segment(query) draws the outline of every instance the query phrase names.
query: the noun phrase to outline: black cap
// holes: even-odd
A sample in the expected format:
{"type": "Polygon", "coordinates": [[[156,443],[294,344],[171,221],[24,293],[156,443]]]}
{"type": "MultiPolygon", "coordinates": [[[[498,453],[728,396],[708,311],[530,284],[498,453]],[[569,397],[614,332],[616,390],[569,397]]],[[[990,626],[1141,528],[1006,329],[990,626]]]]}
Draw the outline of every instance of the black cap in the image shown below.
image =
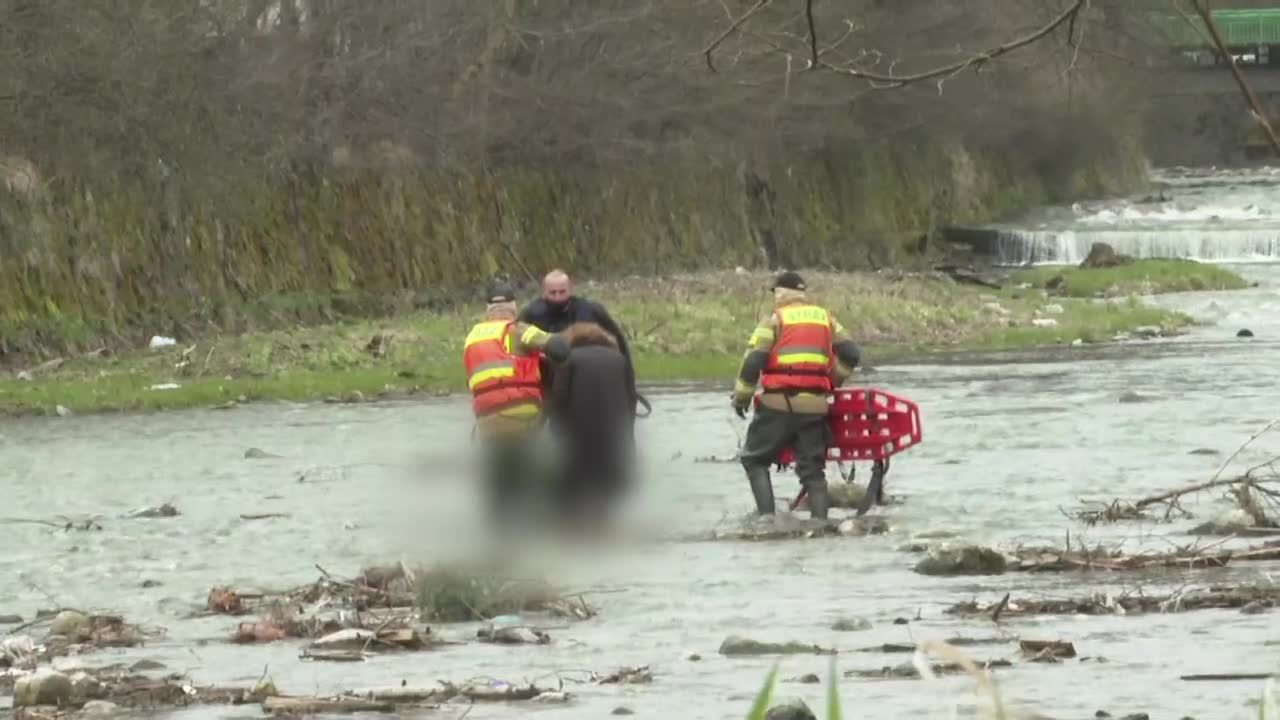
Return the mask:
{"type": "Polygon", "coordinates": [[[801,291],[806,290],[806,286],[803,280],[799,274],[793,271],[786,271],[777,275],[772,288],[784,288],[801,291]]]}
{"type": "Polygon", "coordinates": [[[513,287],[506,283],[502,282],[497,282],[489,286],[487,298],[489,304],[512,302],[516,301],[516,295],[513,287]]]}

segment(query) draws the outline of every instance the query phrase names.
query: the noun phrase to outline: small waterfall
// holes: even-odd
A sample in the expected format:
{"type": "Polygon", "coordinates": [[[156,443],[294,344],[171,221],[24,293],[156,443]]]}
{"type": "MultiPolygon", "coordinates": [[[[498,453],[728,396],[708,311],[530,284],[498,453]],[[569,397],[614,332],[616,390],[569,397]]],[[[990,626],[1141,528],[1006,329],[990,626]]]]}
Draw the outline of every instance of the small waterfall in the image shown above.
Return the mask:
{"type": "Polygon", "coordinates": [[[1179,228],[1172,226],[1163,229],[1030,231],[1022,230],[1000,230],[996,239],[996,257],[1000,265],[1053,264],[1078,264],[1086,257],[1093,243],[1099,242],[1109,244],[1119,253],[1141,258],[1161,257],[1190,259],[1207,262],[1280,262],[1280,227],[1236,229],[1179,228]]]}

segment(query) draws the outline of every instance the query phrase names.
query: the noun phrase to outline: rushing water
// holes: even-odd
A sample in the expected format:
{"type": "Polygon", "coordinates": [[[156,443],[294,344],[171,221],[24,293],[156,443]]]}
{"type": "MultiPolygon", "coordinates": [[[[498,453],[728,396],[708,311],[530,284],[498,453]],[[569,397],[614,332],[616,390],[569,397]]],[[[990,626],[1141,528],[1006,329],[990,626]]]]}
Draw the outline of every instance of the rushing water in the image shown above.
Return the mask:
{"type": "Polygon", "coordinates": [[[1172,169],[1156,173],[1157,190],[1126,200],[1076,203],[1069,208],[1052,208],[1033,214],[1013,226],[1000,226],[997,241],[1000,262],[1008,264],[1043,263],[1080,263],[1094,242],[1110,243],[1118,252],[1138,257],[1179,257],[1215,262],[1280,262],[1280,208],[1274,201],[1275,185],[1280,179],[1277,169],[1265,168],[1247,171],[1172,169]]]}
{"type": "MultiPolygon", "coordinates": [[[[840,649],[839,670],[870,669],[905,662],[909,656],[851,652],[881,643],[1000,633],[1074,641],[1079,652],[1107,662],[1019,665],[996,674],[1007,701],[1058,718],[1150,711],[1152,717],[1255,718],[1261,682],[1180,683],[1182,674],[1271,671],[1277,656],[1272,616],[1213,610],[1165,615],[1012,619],[962,621],[941,612],[957,601],[1144,590],[1148,592],[1234,580],[1268,582],[1274,564],[1132,576],[1009,574],[995,577],[929,578],[910,571],[918,557],[898,548],[920,534],[946,531],[979,543],[1123,542],[1127,548],[1189,543],[1188,522],[1085,528],[1062,515],[1083,499],[1131,498],[1210,476],[1229,453],[1276,412],[1275,388],[1280,386],[1280,282],[1275,265],[1236,266],[1260,286],[1241,292],[1165,296],[1158,301],[1213,322],[1177,339],[880,368],[863,381],[913,398],[922,406],[924,443],[896,459],[887,486],[904,503],[881,509],[893,527],[887,536],[775,542],[662,542],[601,549],[573,558],[565,581],[594,589],[599,618],[552,629],[549,646],[503,647],[468,644],[425,653],[381,656],[362,664],[301,662],[294,642],[245,647],[224,642],[235,618],[183,619],[214,585],[277,589],[315,580],[317,563],[337,576],[398,557],[426,561],[458,553],[480,540],[474,499],[454,464],[466,444],[470,417],[462,400],[350,406],[257,405],[228,412],[197,411],[150,416],[30,419],[0,422],[0,517],[45,518],[60,514],[103,514],[101,532],[66,532],[31,524],[0,525],[0,611],[25,614],[55,604],[122,613],[132,620],[168,628],[168,637],[141,649],[99,652],[86,663],[151,657],[204,683],[252,684],[266,670],[286,693],[430,684],[479,676],[547,682],[630,665],[651,665],[657,680],[642,686],[566,685],[579,695],[569,706],[475,706],[468,718],[601,718],[620,705],[648,718],[743,718],[773,659],[726,659],[715,652],[727,635],[818,643],[840,649]],[[171,500],[183,514],[169,519],[122,519],[130,509],[171,500]],[[834,633],[828,628],[840,616],[870,620],[868,632],[834,633]],[[240,513],[286,512],[287,518],[242,522],[240,513]],[[279,454],[279,459],[244,460],[249,446],[279,454]],[[1149,403],[1119,403],[1128,390],[1150,397],[1149,403]],[[1234,337],[1240,326],[1255,330],[1251,340],[1234,337]],[[1196,448],[1216,448],[1220,456],[1189,454],[1196,448]]],[[[750,493],[738,465],[695,462],[698,456],[731,455],[742,427],[721,390],[650,392],[655,412],[639,428],[648,461],[641,516],[673,532],[705,530],[751,509],[750,493]]],[[[847,680],[841,686],[848,718],[944,717],[954,703],[974,703],[972,680],[847,680]]],[[[1190,208],[1231,206],[1242,189],[1261,210],[1280,210],[1276,187],[1221,183],[1177,197],[1190,208]]],[[[785,657],[780,676],[826,675],[826,658],[785,657]]],[[[249,708],[204,707],[173,713],[183,717],[250,717],[259,711],[249,708]]],[[[786,683],[778,691],[822,708],[822,686],[786,683]]],[[[974,648],[977,658],[1014,657],[1016,645],[974,648]]],[[[795,494],[795,476],[781,472],[774,479],[780,499],[795,494]]],[[[1210,517],[1226,506],[1207,498],[1189,506],[1210,517]]],[[[467,637],[475,625],[436,627],[446,637],[467,637]]],[[[433,717],[458,717],[463,707],[433,717]]]]}

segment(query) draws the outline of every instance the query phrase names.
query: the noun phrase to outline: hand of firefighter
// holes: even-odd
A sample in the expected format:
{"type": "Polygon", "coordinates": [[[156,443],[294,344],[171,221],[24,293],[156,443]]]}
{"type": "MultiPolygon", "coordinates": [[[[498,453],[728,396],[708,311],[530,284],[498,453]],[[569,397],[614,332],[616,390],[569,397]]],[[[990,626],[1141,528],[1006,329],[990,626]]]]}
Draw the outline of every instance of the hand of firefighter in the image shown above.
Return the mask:
{"type": "Polygon", "coordinates": [[[732,397],[732,404],[735,412],[740,419],[745,419],[752,400],[750,395],[744,397],[735,393],[732,397]]]}

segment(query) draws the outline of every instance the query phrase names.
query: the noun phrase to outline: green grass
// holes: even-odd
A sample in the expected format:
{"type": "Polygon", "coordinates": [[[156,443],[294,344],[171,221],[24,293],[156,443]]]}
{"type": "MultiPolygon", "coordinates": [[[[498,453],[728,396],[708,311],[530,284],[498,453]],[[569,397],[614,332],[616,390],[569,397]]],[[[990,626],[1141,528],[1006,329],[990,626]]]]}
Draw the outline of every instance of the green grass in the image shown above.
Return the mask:
{"type": "MultiPolygon", "coordinates": [[[[367,398],[466,390],[461,358],[463,337],[480,312],[471,310],[401,312],[383,319],[360,319],[281,330],[181,339],[176,346],[155,351],[140,348],[105,358],[76,357],[43,372],[30,368],[31,381],[12,375],[0,377],[0,414],[52,413],[58,404],[75,412],[156,410],[222,405],[239,399],[304,401],[346,397],[357,390],[367,398]],[[391,337],[385,356],[376,357],[366,348],[378,333],[391,337]],[[178,389],[149,390],[153,385],[178,383],[178,389]]],[[[1180,327],[1192,322],[1187,316],[1145,306],[1133,299],[1105,302],[1074,298],[1050,298],[1041,290],[1007,289],[991,293],[938,276],[806,272],[815,300],[828,306],[864,350],[864,364],[879,364],[939,351],[1012,349],[1108,340],[1117,333],[1145,325],[1180,327]],[[1036,327],[1032,321],[1037,317],[1054,319],[1055,327],[1036,327]]],[[[634,279],[578,288],[581,294],[604,302],[626,330],[634,348],[638,377],[645,383],[685,380],[731,381],[752,328],[771,307],[767,275],[756,273],[720,273],[655,279],[634,279]]]]}
{"type": "Polygon", "coordinates": [[[1247,286],[1247,282],[1237,274],[1218,266],[1180,259],[1142,259],[1129,264],[1111,268],[1085,269],[1074,267],[1040,267],[1018,271],[1011,278],[1016,283],[1027,283],[1037,288],[1044,288],[1057,278],[1062,278],[1061,285],[1054,292],[1071,297],[1084,298],[1101,296],[1112,297],[1135,294],[1142,295],[1173,292],[1240,289],[1247,286]]]}

